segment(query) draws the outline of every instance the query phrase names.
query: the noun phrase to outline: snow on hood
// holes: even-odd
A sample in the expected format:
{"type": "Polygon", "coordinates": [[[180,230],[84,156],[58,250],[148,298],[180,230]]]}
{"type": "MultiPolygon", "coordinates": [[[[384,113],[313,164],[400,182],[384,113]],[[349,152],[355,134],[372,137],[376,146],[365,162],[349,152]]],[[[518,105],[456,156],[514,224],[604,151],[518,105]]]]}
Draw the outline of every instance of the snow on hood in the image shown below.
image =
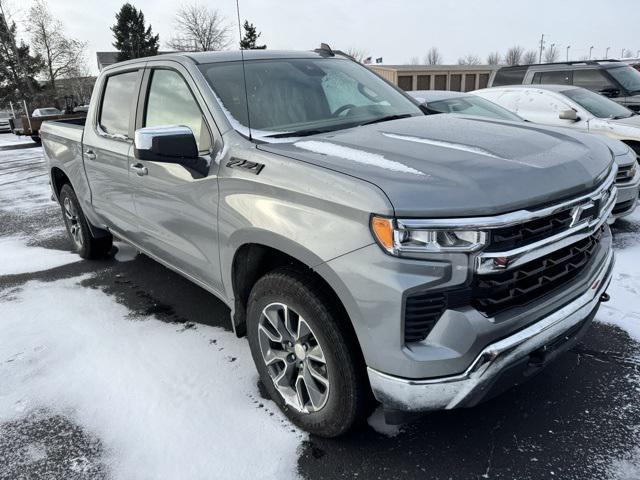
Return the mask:
{"type": "Polygon", "coordinates": [[[247,342],[222,329],[200,325],[184,330],[177,324],[162,322],[150,317],[133,317],[128,309],[100,290],[80,286],[86,276],[49,282],[30,281],[17,289],[0,293],[0,308],[3,313],[0,325],[0,374],[3,383],[0,398],[0,423],[20,420],[41,411],[66,417],[100,440],[104,449],[109,478],[120,479],[165,478],[195,479],[214,478],[295,478],[300,442],[307,437],[286,421],[275,405],[259,396],[256,374],[247,342]]]}
{"type": "Polygon", "coordinates": [[[319,134],[307,139],[275,144],[258,144],[258,149],[292,158],[359,178],[377,186],[387,195],[398,216],[460,216],[491,215],[539,205],[581,194],[593,189],[612,165],[612,154],[608,147],[593,136],[521,122],[511,122],[443,115],[413,117],[319,134]]]}

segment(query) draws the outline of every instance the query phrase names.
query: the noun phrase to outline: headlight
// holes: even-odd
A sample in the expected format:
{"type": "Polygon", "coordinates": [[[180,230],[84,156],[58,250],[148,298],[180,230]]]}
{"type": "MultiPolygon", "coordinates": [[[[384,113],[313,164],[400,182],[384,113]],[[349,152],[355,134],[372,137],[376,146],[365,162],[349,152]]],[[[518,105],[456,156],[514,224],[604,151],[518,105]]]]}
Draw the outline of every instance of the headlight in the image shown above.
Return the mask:
{"type": "Polygon", "coordinates": [[[390,254],[398,256],[411,256],[411,254],[428,253],[475,252],[487,244],[487,232],[472,230],[461,230],[454,227],[450,228],[410,228],[395,219],[371,216],[371,229],[378,244],[390,254]]]}

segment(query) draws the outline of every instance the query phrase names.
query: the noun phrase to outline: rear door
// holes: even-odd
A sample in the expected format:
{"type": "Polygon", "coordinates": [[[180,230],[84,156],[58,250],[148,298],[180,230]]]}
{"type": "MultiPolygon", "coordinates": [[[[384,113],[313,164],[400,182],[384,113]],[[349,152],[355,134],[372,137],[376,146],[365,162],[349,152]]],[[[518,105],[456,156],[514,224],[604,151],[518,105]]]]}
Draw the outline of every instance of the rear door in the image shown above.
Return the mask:
{"type": "Polygon", "coordinates": [[[221,291],[217,227],[218,193],[218,165],[214,158],[215,152],[221,151],[222,139],[209,112],[196,84],[185,67],[175,62],[167,61],[151,61],[144,77],[138,108],[137,127],[180,125],[189,127],[194,134],[200,155],[209,165],[208,175],[195,172],[179,164],[139,160],[135,160],[131,163],[138,167],[145,166],[147,174],[140,176],[131,168],[129,174],[135,190],[134,199],[139,225],[133,240],[150,253],[216,291],[221,291]]]}
{"type": "Polygon", "coordinates": [[[129,166],[132,159],[133,135],[137,100],[143,73],[143,65],[135,67],[127,67],[115,70],[102,78],[100,84],[95,86],[100,90],[88,115],[83,142],[83,155],[85,168],[91,190],[92,203],[95,210],[103,219],[106,225],[120,233],[128,235],[137,230],[137,220],[134,208],[132,186],[128,176],[129,166]]]}

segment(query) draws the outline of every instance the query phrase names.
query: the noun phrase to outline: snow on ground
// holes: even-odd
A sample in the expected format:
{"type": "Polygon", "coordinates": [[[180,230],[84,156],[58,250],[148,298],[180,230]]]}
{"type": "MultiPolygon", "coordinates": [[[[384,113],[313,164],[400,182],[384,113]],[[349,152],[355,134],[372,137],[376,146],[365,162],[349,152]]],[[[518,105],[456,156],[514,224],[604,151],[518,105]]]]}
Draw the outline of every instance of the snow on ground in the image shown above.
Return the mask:
{"type": "Polygon", "coordinates": [[[25,238],[9,236],[10,237],[0,237],[0,275],[11,275],[37,272],[54,268],[71,263],[80,261],[81,259],[77,254],[58,250],[48,249],[37,246],[29,246],[25,238]]]}
{"type": "MultiPolygon", "coordinates": [[[[55,204],[50,200],[51,192],[48,185],[49,179],[45,168],[42,147],[34,147],[25,149],[4,151],[0,151],[0,211],[12,213],[36,212],[56,208],[55,204]]],[[[0,137],[0,146],[6,140],[0,137]]]]}
{"type": "Polygon", "coordinates": [[[81,287],[79,277],[45,283],[33,280],[0,296],[0,309],[3,313],[0,325],[0,375],[2,382],[0,397],[0,423],[18,420],[41,410],[68,417],[101,440],[107,453],[104,461],[114,478],[128,479],[135,478],[291,478],[296,476],[298,446],[306,436],[293,428],[280,414],[274,404],[260,399],[256,384],[257,376],[246,341],[218,328],[199,326],[195,329],[183,329],[180,325],[161,322],[151,317],[133,317],[128,309],[100,290],[81,287]]]}
{"type": "Polygon", "coordinates": [[[633,214],[620,221],[631,225],[631,228],[620,231],[614,231],[615,243],[616,262],[610,287],[607,289],[611,297],[610,302],[603,304],[595,320],[612,324],[624,329],[631,337],[640,343],[640,210],[636,210],[633,214]]]}

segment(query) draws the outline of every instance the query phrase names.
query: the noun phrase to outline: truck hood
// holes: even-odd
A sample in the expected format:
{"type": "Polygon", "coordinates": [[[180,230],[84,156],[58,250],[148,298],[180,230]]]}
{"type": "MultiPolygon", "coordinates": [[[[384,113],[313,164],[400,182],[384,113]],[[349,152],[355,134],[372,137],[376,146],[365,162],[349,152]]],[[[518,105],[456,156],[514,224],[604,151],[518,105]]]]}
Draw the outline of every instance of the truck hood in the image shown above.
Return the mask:
{"type": "Polygon", "coordinates": [[[347,174],[375,184],[387,194],[397,217],[443,217],[493,215],[538,206],[581,194],[594,188],[608,171],[613,161],[610,150],[603,142],[578,134],[532,124],[448,115],[414,117],[347,129],[298,139],[285,143],[267,143],[259,145],[259,149],[297,159],[347,174]]]}

